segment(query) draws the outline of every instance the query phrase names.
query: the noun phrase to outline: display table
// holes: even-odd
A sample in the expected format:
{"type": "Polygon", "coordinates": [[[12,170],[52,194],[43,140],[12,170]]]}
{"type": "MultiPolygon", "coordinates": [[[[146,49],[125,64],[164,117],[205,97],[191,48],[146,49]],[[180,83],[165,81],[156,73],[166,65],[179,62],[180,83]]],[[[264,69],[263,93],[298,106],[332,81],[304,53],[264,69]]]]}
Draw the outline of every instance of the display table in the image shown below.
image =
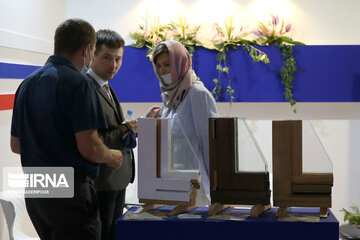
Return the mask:
{"type": "MultiPolygon", "coordinates": [[[[127,213],[136,211],[137,207],[133,207],[119,219],[116,224],[116,233],[117,239],[169,239],[173,240],[178,239],[194,239],[198,240],[202,239],[211,240],[251,239],[300,240],[339,240],[339,223],[330,210],[327,218],[321,218],[319,222],[299,222],[279,221],[275,215],[277,210],[276,208],[270,209],[257,218],[247,218],[243,221],[221,220],[209,220],[207,213],[208,208],[204,207],[199,207],[188,212],[185,214],[201,215],[200,219],[179,219],[178,215],[159,220],[124,220],[127,213]]],[[[319,216],[319,208],[293,208],[288,212],[291,213],[312,216],[316,215],[319,216]]],[[[233,216],[246,216],[250,214],[250,209],[228,209],[224,211],[233,216]]],[[[169,212],[174,207],[162,207],[159,211],[169,212]]]]}

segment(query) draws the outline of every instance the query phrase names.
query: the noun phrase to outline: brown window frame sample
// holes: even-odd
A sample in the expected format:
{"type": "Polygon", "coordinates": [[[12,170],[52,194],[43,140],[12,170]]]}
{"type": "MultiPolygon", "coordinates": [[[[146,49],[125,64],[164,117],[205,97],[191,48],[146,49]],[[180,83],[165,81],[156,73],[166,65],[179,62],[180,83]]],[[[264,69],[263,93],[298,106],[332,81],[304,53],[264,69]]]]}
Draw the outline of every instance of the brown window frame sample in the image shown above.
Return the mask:
{"type": "Polygon", "coordinates": [[[237,150],[237,126],[238,118],[209,118],[209,144],[210,166],[210,187],[211,203],[231,204],[250,205],[260,204],[265,205],[269,205],[271,192],[269,186],[269,174],[267,171],[261,172],[236,172],[237,150]]]}
{"type": "Polygon", "coordinates": [[[281,207],[310,207],[331,208],[331,188],[333,185],[333,173],[303,173],[302,168],[303,159],[302,132],[302,120],[288,120],[286,121],[272,121],[272,128],[273,162],[273,205],[281,207]]]}

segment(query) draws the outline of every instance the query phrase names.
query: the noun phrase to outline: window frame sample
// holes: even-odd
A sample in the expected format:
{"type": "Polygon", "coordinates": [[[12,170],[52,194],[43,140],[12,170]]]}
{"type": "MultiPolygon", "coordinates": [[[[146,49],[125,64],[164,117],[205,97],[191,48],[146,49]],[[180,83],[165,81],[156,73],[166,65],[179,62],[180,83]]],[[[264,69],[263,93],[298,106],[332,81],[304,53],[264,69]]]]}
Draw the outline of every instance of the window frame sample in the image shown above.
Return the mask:
{"type": "Polygon", "coordinates": [[[288,120],[286,121],[273,121],[272,125],[273,141],[273,196],[274,206],[285,207],[293,206],[304,207],[331,207],[331,188],[333,185],[333,173],[303,173],[303,165],[302,126],[302,120],[288,120]]]}
{"type": "Polygon", "coordinates": [[[268,205],[270,202],[269,175],[268,171],[260,172],[252,172],[236,171],[237,151],[237,130],[238,118],[210,118],[209,123],[210,174],[210,187],[211,201],[212,203],[252,205],[259,204],[268,205]]]}

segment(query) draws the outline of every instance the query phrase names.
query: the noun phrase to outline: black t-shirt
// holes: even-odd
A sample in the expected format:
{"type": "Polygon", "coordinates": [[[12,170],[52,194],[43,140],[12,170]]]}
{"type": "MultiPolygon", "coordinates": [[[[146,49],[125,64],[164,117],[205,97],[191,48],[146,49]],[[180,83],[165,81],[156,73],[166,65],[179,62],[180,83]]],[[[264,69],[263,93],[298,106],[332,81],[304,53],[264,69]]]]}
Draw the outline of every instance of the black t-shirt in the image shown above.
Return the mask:
{"type": "Polygon", "coordinates": [[[64,57],[54,55],[50,57],[44,66],[26,78],[16,91],[11,130],[11,135],[18,138],[20,142],[21,154],[21,161],[23,166],[73,166],[76,174],[83,174],[91,177],[96,178],[98,174],[98,164],[90,162],[83,158],[77,148],[75,133],[85,130],[93,129],[106,128],[107,125],[101,104],[99,100],[94,86],[88,81],[83,76],[73,64],[64,57]]]}

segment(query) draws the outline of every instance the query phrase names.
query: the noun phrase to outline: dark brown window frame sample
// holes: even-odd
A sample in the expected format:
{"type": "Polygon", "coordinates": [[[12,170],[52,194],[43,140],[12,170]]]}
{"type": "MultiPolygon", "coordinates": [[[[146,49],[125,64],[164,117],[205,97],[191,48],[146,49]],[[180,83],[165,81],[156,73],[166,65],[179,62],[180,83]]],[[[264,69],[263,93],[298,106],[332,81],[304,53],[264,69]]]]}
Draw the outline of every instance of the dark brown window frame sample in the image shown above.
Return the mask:
{"type": "Polygon", "coordinates": [[[270,204],[269,174],[268,171],[260,172],[240,172],[236,171],[237,151],[237,128],[238,118],[209,118],[209,144],[210,166],[210,188],[211,202],[214,203],[229,204],[252,205],[259,204],[266,205],[270,204]]]}

